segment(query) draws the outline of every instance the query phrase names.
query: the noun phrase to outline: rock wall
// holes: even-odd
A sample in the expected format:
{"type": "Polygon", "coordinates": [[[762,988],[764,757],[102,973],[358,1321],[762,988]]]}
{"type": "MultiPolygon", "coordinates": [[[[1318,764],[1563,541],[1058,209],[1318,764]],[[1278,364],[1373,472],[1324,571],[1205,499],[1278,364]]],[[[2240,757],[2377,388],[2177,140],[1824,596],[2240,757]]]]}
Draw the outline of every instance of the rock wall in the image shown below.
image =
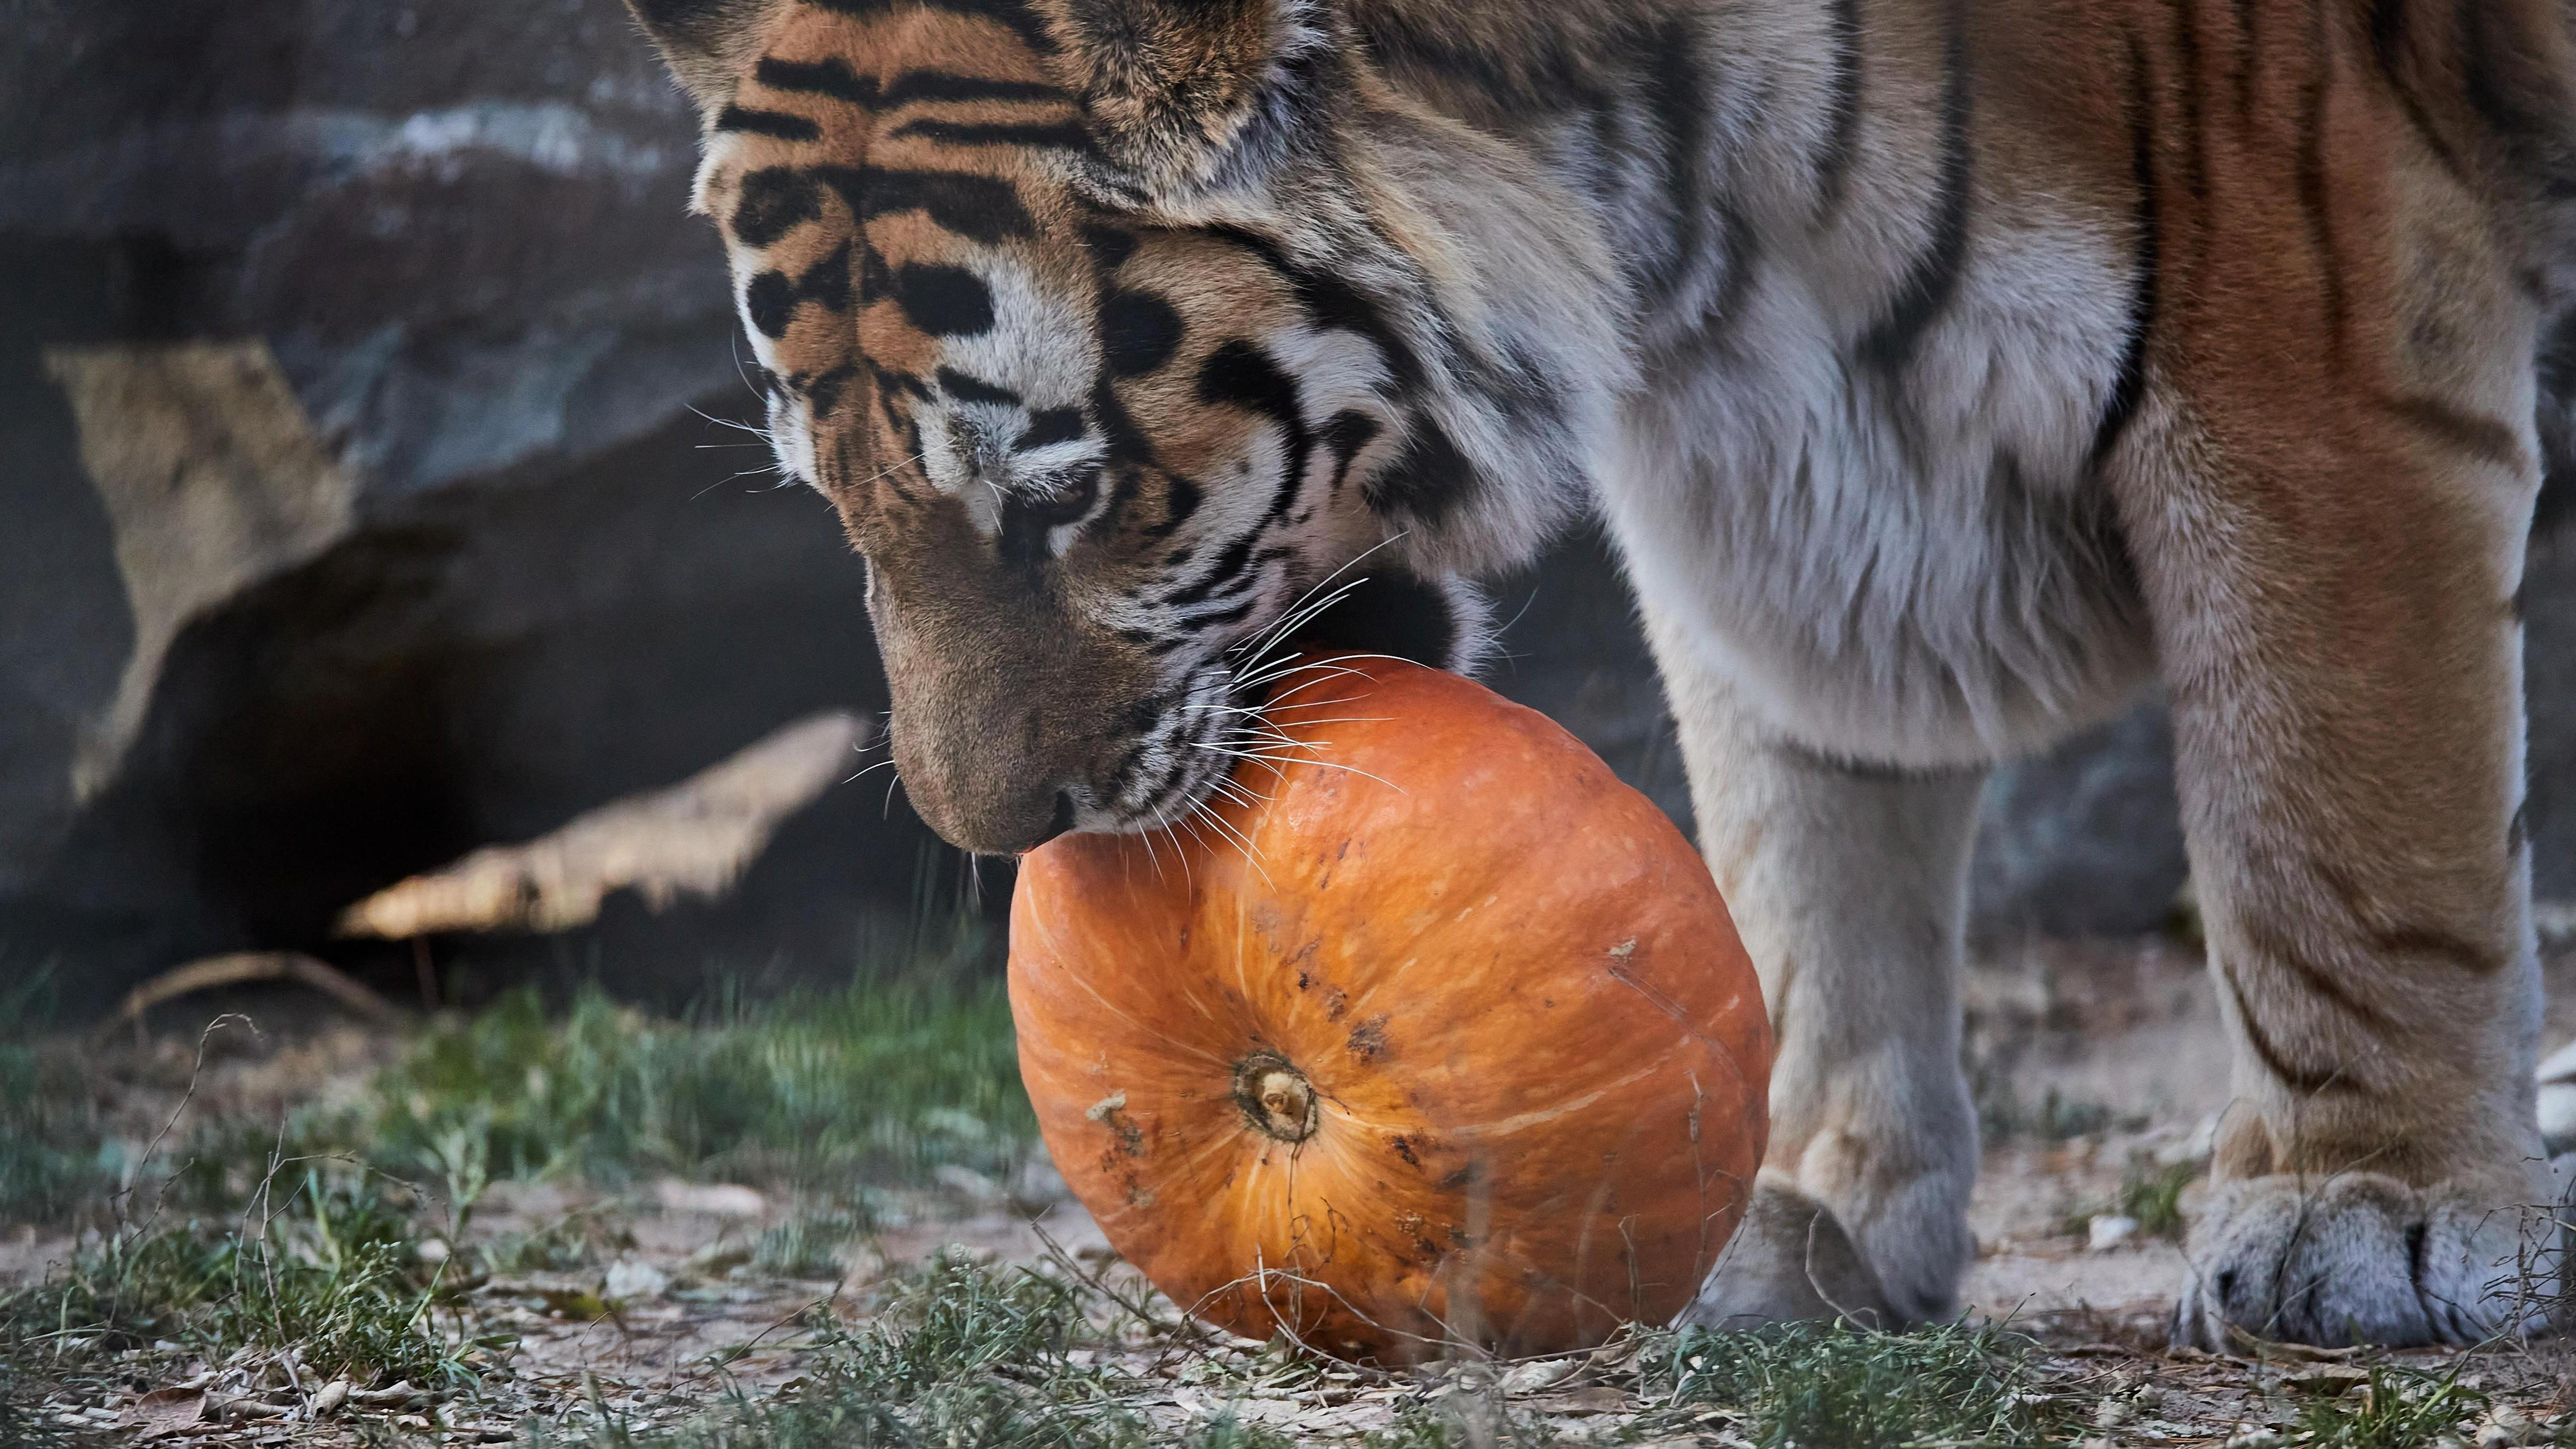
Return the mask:
{"type": "MultiPolygon", "coordinates": [[[[604,799],[682,777],[820,707],[882,708],[851,563],[818,501],[728,478],[765,460],[748,436],[692,415],[747,420],[713,234],[684,214],[696,138],[690,116],[617,1],[164,0],[148,6],[29,0],[0,59],[0,447],[12,461],[0,497],[0,972],[51,962],[76,1000],[205,950],[313,941],[336,904],[475,845],[537,833],[604,799]]],[[[654,923],[620,946],[670,957],[848,952],[848,922],[870,900],[909,901],[922,832],[851,793],[794,824],[725,920],[654,923]]]]}
{"type": "MultiPolygon", "coordinates": [[[[689,115],[615,0],[160,0],[148,6],[23,0],[0,58],[0,671],[0,973],[51,963],[77,1002],[204,951],[316,944],[332,912],[369,890],[483,844],[534,836],[607,799],[676,781],[806,713],[883,707],[851,561],[814,498],[766,489],[740,380],[714,235],[683,214],[694,151],[689,115]]],[[[972,888],[966,870],[874,783],[835,792],[789,827],[729,904],[656,920],[615,911],[581,936],[510,953],[441,943],[503,973],[537,962],[690,983],[708,962],[840,969],[872,924],[972,888]]],[[[1996,779],[1975,874],[1981,933],[2137,931],[2160,921],[2182,876],[2163,729],[2153,708],[1996,779]]],[[[1563,718],[1676,816],[1689,813],[1681,767],[1623,587],[1597,542],[1581,538],[1496,593],[1513,625],[1495,682],[1563,718]]],[[[2545,888],[2576,890],[2576,575],[2555,557],[2534,575],[2535,822],[2545,888]]],[[[340,960],[406,982],[411,963],[340,951],[340,960]]]]}

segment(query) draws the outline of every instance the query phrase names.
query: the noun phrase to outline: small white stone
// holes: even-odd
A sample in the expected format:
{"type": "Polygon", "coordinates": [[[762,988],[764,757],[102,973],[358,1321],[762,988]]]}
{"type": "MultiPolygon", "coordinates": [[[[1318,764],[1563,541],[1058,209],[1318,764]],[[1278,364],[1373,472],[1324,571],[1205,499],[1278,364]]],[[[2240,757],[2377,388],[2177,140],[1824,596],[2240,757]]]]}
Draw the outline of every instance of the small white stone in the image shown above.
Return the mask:
{"type": "Polygon", "coordinates": [[[611,1265],[607,1272],[602,1296],[613,1301],[658,1298],[669,1288],[669,1276],[649,1263],[633,1258],[624,1258],[611,1265]]]}
{"type": "Polygon", "coordinates": [[[2115,1214],[2101,1214],[2090,1218],[2088,1225],[2088,1252],[2105,1252],[2118,1248],[2138,1231],[2139,1223],[2134,1217],[2115,1214]]]}
{"type": "Polygon", "coordinates": [[[416,1244],[415,1252],[420,1262],[434,1266],[447,1262],[451,1256],[450,1246],[443,1240],[436,1238],[427,1238],[416,1244]]]}
{"type": "Polygon", "coordinates": [[[1571,1375],[1579,1365],[1579,1360],[1570,1358],[1523,1363],[1513,1366],[1500,1377],[1499,1386],[1505,1394],[1519,1395],[1535,1393],[1553,1386],[1571,1375]]]}
{"type": "Polygon", "coordinates": [[[934,1168],[932,1175],[935,1181],[974,1202],[988,1203],[1002,1200],[1006,1195],[1000,1185],[985,1174],[957,1164],[941,1164],[934,1168]]]}
{"type": "Polygon", "coordinates": [[[2541,1442],[2547,1437],[2546,1432],[2525,1413],[2514,1405],[2497,1405],[2476,1428],[2475,1441],[2479,1449],[2509,1449],[2541,1442]]]}
{"type": "Polygon", "coordinates": [[[667,1178],[656,1185],[656,1194],[665,1212],[692,1213],[729,1217],[759,1217],[767,1211],[767,1202],[760,1193],[750,1188],[732,1184],[693,1184],[667,1178]]]}

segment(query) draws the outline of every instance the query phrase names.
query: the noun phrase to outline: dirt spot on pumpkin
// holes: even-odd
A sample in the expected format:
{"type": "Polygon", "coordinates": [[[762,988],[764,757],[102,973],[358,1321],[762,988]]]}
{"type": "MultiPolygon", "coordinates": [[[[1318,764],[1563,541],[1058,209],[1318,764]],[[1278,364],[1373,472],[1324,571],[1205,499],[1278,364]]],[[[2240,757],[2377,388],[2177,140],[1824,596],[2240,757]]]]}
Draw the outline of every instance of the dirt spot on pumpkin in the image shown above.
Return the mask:
{"type": "Polygon", "coordinates": [[[1425,1261],[1436,1261],[1443,1255],[1429,1235],[1431,1226],[1421,1214],[1406,1214],[1397,1218],[1394,1225],[1399,1232],[1410,1239],[1415,1248],[1425,1261]]]}
{"type": "Polygon", "coordinates": [[[1419,1159],[1408,1139],[1403,1134],[1390,1137],[1389,1146],[1396,1154],[1410,1165],[1419,1168],[1420,1164],[1419,1159]]]}
{"type": "Polygon", "coordinates": [[[1346,859],[1352,843],[1345,838],[1327,858],[1319,853],[1318,860],[1324,864],[1317,883],[1319,889],[1328,888],[1335,872],[1346,859]]]}
{"type": "MultiPolygon", "coordinates": [[[[1142,1158],[1145,1154],[1141,1129],[1125,1113],[1127,1095],[1123,1090],[1110,1095],[1086,1110],[1085,1117],[1108,1127],[1113,1134],[1121,1151],[1130,1158],[1142,1158]]],[[[1105,1155],[1104,1163],[1115,1160],[1105,1155]]]]}
{"type": "Polygon", "coordinates": [[[1326,1001],[1326,1012],[1328,1021],[1339,1022],[1348,1013],[1348,993],[1340,987],[1333,987],[1328,990],[1326,1001]]]}
{"type": "Polygon", "coordinates": [[[1388,1045],[1385,1029],[1389,1019],[1387,1015],[1381,1014],[1367,1019],[1352,1029],[1346,1041],[1346,1048],[1353,1055],[1365,1061],[1373,1061],[1385,1051],[1388,1045]]]}

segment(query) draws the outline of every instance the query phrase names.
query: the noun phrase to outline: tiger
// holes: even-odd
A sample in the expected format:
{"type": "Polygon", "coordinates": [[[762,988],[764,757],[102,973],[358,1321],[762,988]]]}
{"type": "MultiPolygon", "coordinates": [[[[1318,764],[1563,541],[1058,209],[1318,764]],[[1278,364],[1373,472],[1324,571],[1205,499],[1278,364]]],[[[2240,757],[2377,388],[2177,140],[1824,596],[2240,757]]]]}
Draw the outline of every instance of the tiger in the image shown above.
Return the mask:
{"type": "Polygon", "coordinates": [[[893,759],[921,817],[965,851],[1016,856],[1062,833],[1166,831],[1224,788],[1242,646],[1302,621],[1348,646],[1472,670],[1493,637],[1486,579],[1589,519],[1614,542],[1676,725],[1702,849],[1756,964],[1776,1036],[1769,1147],[1743,1226],[1683,1318],[1712,1326],[1842,1316],[1893,1327],[1957,1314],[1980,1137],[1961,1063],[1964,884],[1981,779],[2164,689],[2210,971],[2234,1065],[2171,1319],[2175,1342],[2462,1343],[2546,1326],[2555,1276],[2522,1224],[2559,1197],[2531,1095],[2541,1004],[2525,829],[2520,579],[2540,484],[2575,436],[2576,23],[2556,0],[629,0],[704,123],[693,205],[719,229],[780,466],[827,497],[855,548],[891,694],[893,759]]]}

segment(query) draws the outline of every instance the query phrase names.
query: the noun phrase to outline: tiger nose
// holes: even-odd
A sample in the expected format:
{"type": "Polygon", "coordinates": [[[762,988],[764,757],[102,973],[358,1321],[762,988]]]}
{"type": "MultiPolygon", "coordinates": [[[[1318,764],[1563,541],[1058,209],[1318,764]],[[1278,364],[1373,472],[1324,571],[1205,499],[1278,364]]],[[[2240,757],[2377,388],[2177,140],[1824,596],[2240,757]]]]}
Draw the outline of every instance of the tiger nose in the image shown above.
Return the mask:
{"type": "Polygon", "coordinates": [[[981,854],[1017,856],[1036,849],[1075,828],[1077,808],[1069,791],[1032,789],[1006,798],[979,802],[983,808],[970,810],[965,818],[948,824],[935,817],[931,821],[952,843],[981,854]]]}
{"type": "Polygon", "coordinates": [[[1069,791],[1059,790],[1056,794],[1054,811],[1043,832],[1024,849],[1033,850],[1074,829],[1076,806],[1069,791]]]}

